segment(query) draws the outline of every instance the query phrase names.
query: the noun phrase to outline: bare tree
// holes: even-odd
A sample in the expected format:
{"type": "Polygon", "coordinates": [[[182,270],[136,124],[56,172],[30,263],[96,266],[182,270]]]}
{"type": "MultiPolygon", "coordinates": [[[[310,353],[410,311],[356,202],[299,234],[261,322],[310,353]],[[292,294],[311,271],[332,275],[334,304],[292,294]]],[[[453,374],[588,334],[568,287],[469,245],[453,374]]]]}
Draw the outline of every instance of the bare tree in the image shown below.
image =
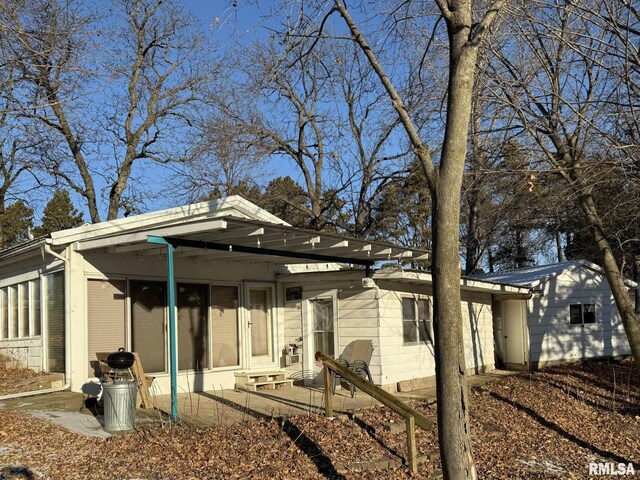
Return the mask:
{"type": "Polygon", "coordinates": [[[29,133],[19,117],[22,107],[16,94],[19,89],[19,71],[16,60],[11,53],[11,47],[7,44],[7,40],[0,29],[0,249],[8,245],[8,239],[5,231],[8,221],[5,217],[9,200],[18,200],[23,192],[21,181],[34,165],[32,154],[38,142],[29,133]]]}
{"type": "Polygon", "coordinates": [[[3,30],[10,34],[16,57],[21,60],[22,81],[34,87],[37,93],[30,115],[64,142],[74,167],[69,169],[64,159],[50,157],[47,166],[52,174],[62,179],[85,200],[92,222],[100,222],[99,204],[101,199],[95,182],[101,177],[106,184],[107,220],[115,218],[125,203],[124,196],[135,164],[145,159],[162,163],[173,160],[184,126],[188,124],[189,109],[198,99],[198,87],[206,78],[200,67],[203,54],[201,38],[193,32],[189,18],[180,8],[178,2],[158,0],[124,0],[116,2],[112,24],[88,15],[85,7],[75,0],[32,0],[24,2],[13,1],[0,4],[3,30]],[[174,150],[167,154],[167,143],[174,150]]]}
{"type": "Polygon", "coordinates": [[[598,210],[595,193],[599,183],[617,168],[618,159],[602,149],[603,144],[614,148],[609,139],[611,116],[610,93],[617,80],[611,77],[611,71],[602,65],[607,61],[612,32],[605,28],[595,28],[582,9],[571,2],[560,2],[551,6],[544,2],[525,2],[513,11],[514,18],[504,26],[510,29],[502,45],[493,44],[497,61],[492,64],[490,76],[494,81],[494,90],[500,94],[498,101],[506,101],[516,114],[522,129],[528,134],[548,163],[551,170],[566,182],[589,230],[601,257],[601,262],[621,316],[636,365],[640,370],[640,328],[619,267],[613,254],[607,230],[598,210]]]}
{"type": "Polygon", "coordinates": [[[461,188],[466,156],[473,87],[478,51],[491,25],[505,2],[501,1],[492,2],[484,12],[473,11],[473,2],[435,0],[447,27],[449,54],[449,72],[445,134],[439,165],[434,164],[429,147],[423,141],[397,90],[347,9],[339,0],[335,0],[335,6],[345,21],[354,40],[359,45],[385,89],[409,138],[412,150],[420,161],[431,193],[433,212],[433,257],[432,270],[434,286],[434,314],[436,321],[435,344],[438,410],[439,440],[444,478],[477,478],[472,456],[469,429],[467,388],[466,384],[460,297],[459,238],[461,188]]]}

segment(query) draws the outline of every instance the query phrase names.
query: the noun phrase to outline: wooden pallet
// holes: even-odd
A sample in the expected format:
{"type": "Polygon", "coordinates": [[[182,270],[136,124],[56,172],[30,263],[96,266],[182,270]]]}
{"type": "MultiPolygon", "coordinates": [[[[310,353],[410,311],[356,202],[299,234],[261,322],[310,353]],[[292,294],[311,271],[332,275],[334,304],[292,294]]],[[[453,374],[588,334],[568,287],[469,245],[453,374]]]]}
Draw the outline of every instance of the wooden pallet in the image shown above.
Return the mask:
{"type": "Polygon", "coordinates": [[[287,373],[283,371],[277,371],[239,372],[235,374],[236,379],[235,388],[239,390],[244,390],[253,392],[257,391],[258,387],[262,386],[268,389],[274,389],[279,385],[283,385],[287,387],[293,386],[293,380],[286,378],[287,373]]]}

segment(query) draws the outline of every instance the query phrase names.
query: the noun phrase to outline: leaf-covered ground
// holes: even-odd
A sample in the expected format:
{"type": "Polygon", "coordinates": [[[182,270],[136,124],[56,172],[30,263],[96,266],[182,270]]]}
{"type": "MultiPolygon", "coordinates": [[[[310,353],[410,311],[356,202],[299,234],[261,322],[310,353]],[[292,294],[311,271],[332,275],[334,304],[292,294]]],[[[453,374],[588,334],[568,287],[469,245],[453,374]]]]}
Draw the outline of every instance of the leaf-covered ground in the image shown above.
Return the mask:
{"type": "MultiPolygon", "coordinates": [[[[316,415],[248,422],[240,425],[205,428],[167,427],[139,431],[106,439],[87,438],[20,412],[0,412],[0,478],[99,479],[215,479],[219,478],[294,479],[334,478],[361,479],[395,479],[412,477],[404,467],[387,470],[351,471],[350,467],[362,462],[373,461],[392,454],[402,457],[406,454],[406,435],[387,431],[382,426],[389,421],[402,422],[401,418],[383,406],[360,411],[354,419],[327,420],[316,415]]],[[[480,479],[516,479],[587,478],[589,462],[633,463],[640,469],[640,384],[631,365],[596,364],[552,368],[541,372],[508,377],[476,389],[471,394],[472,442],[480,479]]],[[[416,435],[420,454],[437,450],[437,431],[425,432],[418,429],[416,435]]],[[[425,478],[440,467],[437,461],[420,464],[418,478],[425,478]]],[[[435,419],[435,405],[416,403],[415,407],[435,419]]]]}
{"type": "Polygon", "coordinates": [[[0,364],[0,396],[4,395],[29,391],[33,389],[34,381],[39,377],[48,377],[49,375],[36,372],[27,368],[18,368],[10,367],[0,364]]]}

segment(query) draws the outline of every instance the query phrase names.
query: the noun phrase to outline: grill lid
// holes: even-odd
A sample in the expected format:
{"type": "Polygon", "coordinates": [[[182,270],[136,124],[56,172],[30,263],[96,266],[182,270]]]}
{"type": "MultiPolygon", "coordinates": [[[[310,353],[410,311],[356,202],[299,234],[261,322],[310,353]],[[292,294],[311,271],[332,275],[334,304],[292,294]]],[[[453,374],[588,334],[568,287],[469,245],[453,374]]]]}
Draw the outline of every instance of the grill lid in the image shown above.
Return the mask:
{"type": "Polygon", "coordinates": [[[130,368],[135,362],[135,357],[132,352],[126,352],[122,346],[115,352],[110,353],[105,360],[108,366],[114,369],[126,369],[130,368]]]}

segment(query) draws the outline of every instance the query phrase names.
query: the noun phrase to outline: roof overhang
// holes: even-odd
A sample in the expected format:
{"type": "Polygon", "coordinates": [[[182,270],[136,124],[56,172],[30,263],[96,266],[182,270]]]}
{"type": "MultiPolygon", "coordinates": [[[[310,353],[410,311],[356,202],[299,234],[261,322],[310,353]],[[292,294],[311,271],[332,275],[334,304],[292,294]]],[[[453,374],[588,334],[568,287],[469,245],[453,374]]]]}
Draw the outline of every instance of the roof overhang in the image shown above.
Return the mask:
{"type": "MultiPolygon", "coordinates": [[[[485,293],[489,293],[507,298],[530,298],[531,294],[529,289],[525,287],[489,282],[480,281],[466,277],[462,277],[460,283],[461,290],[485,293]]],[[[374,281],[386,281],[403,284],[426,285],[431,285],[433,281],[431,273],[411,270],[389,269],[382,269],[374,272],[372,277],[374,281]]]]}
{"type": "Polygon", "coordinates": [[[351,238],[339,235],[302,229],[287,225],[228,216],[198,220],[180,224],[143,226],[135,231],[111,232],[104,235],[94,235],[74,241],[74,249],[81,252],[120,253],[135,253],[141,255],[153,255],[164,254],[164,246],[148,242],[148,237],[161,237],[176,248],[176,258],[202,257],[231,259],[240,261],[284,263],[337,262],[366,266],[371,266],[379,261],[396,260],[402,262],[420,261],[428,265],[429,251],[398,246],[382,242],[374,242],[351,238]]]}

